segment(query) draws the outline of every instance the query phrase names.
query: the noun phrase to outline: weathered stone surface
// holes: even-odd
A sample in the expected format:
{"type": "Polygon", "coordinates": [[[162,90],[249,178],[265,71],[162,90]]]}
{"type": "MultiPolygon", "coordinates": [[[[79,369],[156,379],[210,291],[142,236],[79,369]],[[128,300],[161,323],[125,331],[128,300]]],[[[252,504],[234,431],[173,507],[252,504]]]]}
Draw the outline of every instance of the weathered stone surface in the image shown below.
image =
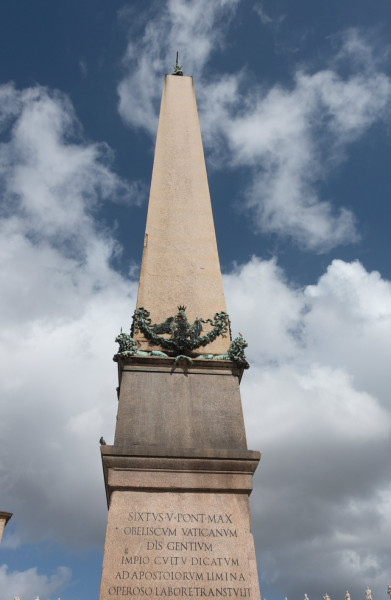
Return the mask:
{"type": "MultiPolygon", "coordinates": [[[[192,77],[166,75],[163,90],[156,144],[139,287],[137,307],[142,306],[151,312],[152,323],[159,323],[176,314],[178,305],[185,305],[188,319],[193,322],[196,317],[213,319],[215,312],[226,311],[204,156],[192,77]]],[[[206,353],[224,354],[229,346],[229,338],[220,338],[201,350],[206,353]]],[[[142,350],[150,349],[148,342],[142,342],[142,350]]],[[[142,336],[138,334],[135,339],[142,340],[142,336]]]]}
{"type": "Polygon", "coordinates": [[[109,509],[101,585],[100,600],[115,597],[213,597],[259,598],[257,574],[253,541],[250,528],[248,497],[252,489],[252,477],[260,458],[259,452],[244,450],[202,450],[148,446],[121,447],[117,446],[102,446],[101,450],[109,509]]]}
{"type": "Polygon", "coordinates": [[[228,360],[225,370],[206,361],[206,367],[201,364],[205,361],[196,361],[190,366],[172,368],[172,360],[166,359],[169,364],[165,364],[163,359],[153,367],[150,359],[145,366],[141,358],[122,364],[118,414],[114,446],[148,445],[153,446],[175,446],[185,448],[198,448],[247,449],[245,431],[240,396],[238,375],[233,374],[228,360]]]}
{"type": "Polygon", "coordinates": [[[8,512],[4,511],[0,511],[0,541],[1,541],[4,530],[5,527],[7,523],[12,516],[13,513],[8,512]]]}
{"type": "Polygon", "coordinates": [[[156,493],[176,490],[189,491],[209,491],[230,492],[234,491],[249,494],[252,490],[252,477],[260,459],[260,453],[252,451],[212,450],[202,450],[149,446],[134,446],[130,447],[108,446],[101,446],[102,460],[108,504],[110,506],[111,494],[117,490],[139,490],[143,488],[151,492],[153,487],[156,493]]]}
{"type": "Polygon", "coordinates": [[[101,585],[100,600],[120,597],[153,598],[186,598],[191,597],[260,599],[257,578],[253,540],[250,528],[248,501],[246,494],[171,492],[155,494],[145,491],[116,491],[112,494],[107,528],[101,585]]]}

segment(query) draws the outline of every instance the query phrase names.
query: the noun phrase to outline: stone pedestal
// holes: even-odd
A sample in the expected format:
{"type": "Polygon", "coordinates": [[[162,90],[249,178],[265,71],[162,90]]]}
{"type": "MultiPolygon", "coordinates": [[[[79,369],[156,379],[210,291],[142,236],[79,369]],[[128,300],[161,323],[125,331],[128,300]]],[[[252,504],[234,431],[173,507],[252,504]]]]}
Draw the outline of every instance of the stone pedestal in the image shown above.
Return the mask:
{"type": "Polygon", "coordinates": [[[136,454],[134,449],[103,445],[102,454],[109,508],[100,596],[100,600],[116,597],[156,598],[177,597],[217,597],[260,598],[259,593],[253,538],[251,533],[248,499],[252,486],[252,476],[260,457],[259,453],[246,451],[217,451],[203,452],[196,450],[186,452],[177,448],[161,448],[157,454],[155,448],[141,446],[136,454]]]}
{"type": "Polygon", "coordinates": [[[119,381],[120,385],[119,404],[114,446],[142,445],[192,448],[247,449],[239,386],[242,373],[231,361],[194,359],[191,365],[183,361],[176,365],[173,358],[133,357],[119,362],[119,381]]]}
{"type": "Polygon", "coordinates": [[[239,391],[240,371],[229,361],[195,360],[192,365],[175,366],[173,358],[162,359],[135,357],[119,363],[120,383],[118,418],[114,446],[102,446],[101,450],[109,512],[101,583],[100,600],[118,597],[185,598],[189,597],[260,598],[253,540],[250,524],[248,497],[252,489],[252,477],[260,458],[260,453],[247,450],[239,391]]]}

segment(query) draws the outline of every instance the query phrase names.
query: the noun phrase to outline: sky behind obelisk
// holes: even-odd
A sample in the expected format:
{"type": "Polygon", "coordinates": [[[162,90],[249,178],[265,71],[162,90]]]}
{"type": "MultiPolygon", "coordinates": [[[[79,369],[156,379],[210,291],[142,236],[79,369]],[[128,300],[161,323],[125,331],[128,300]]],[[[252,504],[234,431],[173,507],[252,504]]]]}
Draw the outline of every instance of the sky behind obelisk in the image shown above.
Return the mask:
{"type": "Polygon", "coordinates": [[[263,452],[250,502],[263,598],[320,600],[324,593],[341,600],[348,588],[354,600],[364,599],[365,586],[371,586],[374,600],[386,597],[386,585],[391,582],[391,434],[390,365],[391,339],[390,192],[391,6],[387,0],[358,1],[218,0],[125,1],[91,0],[58,2],[7,0],[1,7],[0,122],[0,244],[1,278],[0,315],[1,400],[0,509],[13,512],[0,547],[0,600],[24,599],[93,600],[98,596],[107,510],[98,441],[102,433],[109,444],[113,439],[116,409],[115,335],[129,328],[135,303],[163,75],[171,72],[177,50],[185,74],[194,77],[227,304],[235,334],[241,331],[248,341],[250,367],[241,384],[249,448],[263,452]]]}

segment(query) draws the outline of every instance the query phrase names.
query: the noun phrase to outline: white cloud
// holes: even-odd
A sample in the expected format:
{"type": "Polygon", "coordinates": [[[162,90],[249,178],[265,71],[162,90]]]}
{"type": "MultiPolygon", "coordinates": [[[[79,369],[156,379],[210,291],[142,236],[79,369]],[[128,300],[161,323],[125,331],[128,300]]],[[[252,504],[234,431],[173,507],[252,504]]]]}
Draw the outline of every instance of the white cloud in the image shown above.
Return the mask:
{"type": "Polygon", "coordinates": [[[300,597],[306,592],[316,598],[327,591],[333,597],[340,596],[347,589],[358,597],[369,583],[378,598],[385,594],[391,556],[386,541],[390,533],[391,471],[388,458],[391,448],[391,414],[387,362],[391,352],[391,284],[375,272],[368,273],[359,262],[334,261],[316,284],[300,289],[292,287],[274,261],[262,261],[255,259],[224,278],[230,315],[233,323],[249,340],[248,356],[253,366],[245,375],[241,384],[249,447],[263,452],[252,499],[252,521],[256,539],[259,565],[263,581],[289,597],[300,597]]]}
{"type": "MultiPolygon", "coordinates": [[[[146,129],[154,140],[156,133],[158,112],[161,94],[163,73],[172,73],[176,52],[179,51],[179,63],[184,66],[185,74],[191,73],[195,76],[201,73],[211,54],[223,44],[225,30],[240,0],[199,0],[195,3],[191,0],[168,0],[167,2],[155,4],[153,13],[146,13],[146,22],[143,35],[134,37],[134,21],[130,27],[128,45],[123,62],[126,73],[118,87],[120,116],[131,126],[146,129]]],[[[138,19],[136,25],[140,24],[138,19]]]]}
{"type": "Polygon", "coordinates": [[[65,567],[59,567],[52,576],[38,574],[36,567],[23,571],[9,571],[7,565],[4,564],[0,566],[0,578],[1,600],[8,600],[17,595],[23,600],[39,596],[41,600],[48,600],[58,593],[62,591],[71,578],[71,573],[69,569],[65,567]]]}
{"type": "Polygon", "coordinates": [[[232,320],[235,336],[238,331],[245,332],[252,354],[252,358],[255,363],[273,363],[287,360],[297,353],[297,344],[294,333],[298,325],[300,314],[305,304],[302,294],[287,283],[281,270],[277,265],[276,260],[263,261],[253,256],[251,261],[244,266],[238,267],[230,274],[224,276],[224,288],[227,299],[229,312],[236,315],[232,320]]]}
{"type": "Polygon", "coordinates": [[[267,14],[261,1],[255,4],[253,9],[259,17],[263,25],[268,26],[277,26],[284,20],[286,15],[281,15],[273,17],[267,14]]]}
{"type": "Polygon", "coordinates": [[[82,77],[84,78],[87,76],[88,72],[88,66],[85,60],[79,60],[79,63],[78,63],[82,77]]]}
{"type": "Polygon", "coordinates": [[[305,334],[308,351],[315,360],[322,361],[327,360],[332,366],[344,365],[354,376],[355,385],[360,389],[365,389],[388,405],[387,381],[384,375],[387,371],[389,362],[389,341],[391,337],[391,283],[383,280],[377,271],[368,273],[358,261],[351,263],[334,260],[316,286],[308,286],[304,292],[311,308],[305,318],[305,334]]]}
{"type": "Polygon", "coordinates": [[[116,370],[111,358],[116,348],[113,339],[121,326],[127,327],[135,301],[135,283],[125,281],[109,264],[118,245],[110,233],[98,226],[94,211],[105,200],[122,198],[128,194],[128,187],[110,168],[110,149],[85,140],[69,101],[65,96],[39,87],[18,91],[11,86],[2,86],[0,92],[6,100],[2,105],[2,121],[7,128],[7,139],[0,148],[3,167],[0,176],[3,204],[0,225],[1,296],[0,301],[0,359],[4,375],[1,380],[2,412],[0,430],[5,449],[0,462],[0,483],[3,501],[13,512],[18,537],[23,541],[54,537],[61,542],[77,547],[102,542],[106,510],[99,463],[99,438],[103,433],[110,441],[115,421],[116,403],[116,370]],[[95,452],[97,461],[90,462],[95,452]]]}
{"type": "MultiPolygon", "coordinates": [[[[329,42],[338,45],[326,68],[313,72],[300,66],[293,75],[292,85],[275,85],[269,89],[255,83],[249,72],[244,70],[228,74],[216,74],[212,64],[213,56],[228,43],[227,29],[238,2],[191,2],[179,0],[162,4],[157,14],[150,15],[140,43],[131,38],[124,61],[126,73],[119,85],[119,111],[124,120],[133,127],[142,127],[155,137],[162,78],[181,44],[186,41],[187,54],[182,54],[186,72],[195,76],[201,123],[206,146],[210,153],[208,164],[217,168],[240,167],[248,169],[248,185],[241,200],[249,209],[254,230],[290,237],[303,248],[323,252],[341,244],[351,243],[359,238],[355,218],[350,208],[342,205],[343,199],[324,197],[321,186],[330,171],[346,159],[349,145],[366,135],[372,125],[388,116],[391,96],[391,80],[381,69],[381,61],[376,58],[369,41],[357,30],[351,29],[329,42]]],[[[268,19],[259,3],[254,7],[264,21],[268,19]]]]}
{"type": "Polygon", "coordinates": [[[382,69],[385,60],[389,54],[390,48],[381,41],[376,30],[368,29],[364,31],[354,27],[351,27],[330,37],[332,43],[335,47],[337,51],[331,62],[337,69],[342,65],[353,65],[358,71],[373,72],[377,72],[382,69]]]}
{"type": "MultiPolygon", "coordinates": [[[[255,219],[255,226],[260,231],[267,231],[290,236],[307,249],[325,251],[339,244],[355,241],[357,237],[355,218],[350,210],[343,207],[337,210],[329,200],[322,198],[318,191],[319,185],[333,167],[345,158],[348,145],[363,136],[374,123],[388,114],[391,95],[391,80],[385,74],[378,72],[353,72],[346,78],[329,69],[312,73],[297,71],[292,88],[276,86],[267,91],[252,87],[251,91],[240,92],[243,109],[238,111],[238,99],[227,108],[222,106],[220,121],[217,107],[217,119],[209,118],[208,123],[214,140],[221,141],[213,132],[218,129],[230,146],[230,164],[251,168],[251,177],[246,192],[246,201],[255,219]]],[[[210,104],[202,109],[215,115],[210,104]]]]}
{"type": "Polygon", "coordinates": [[[93,248],[83,248],[90,239],[89,233],[92,226],[91,211],[97,208],[100,202],[113,196],[117,199],[127,197],[130,192],[128,184],[119,178],[110,168],[111,151],[106,144],[90,143],[83,139],[81,127],[75,116],[69,99],[63,94],[38,87],[17,91],[9,84],[0,87],[0,100],[5,99],[2,119],[10,131],[10,140],[1,144],[0,151],[4,214],[16,212],[23,217],[24,233],[39,240],[42,230],[45,238],[55,239],[57,245],[63,244],[63,253],[66,247],[83,255],[93,248]]]}

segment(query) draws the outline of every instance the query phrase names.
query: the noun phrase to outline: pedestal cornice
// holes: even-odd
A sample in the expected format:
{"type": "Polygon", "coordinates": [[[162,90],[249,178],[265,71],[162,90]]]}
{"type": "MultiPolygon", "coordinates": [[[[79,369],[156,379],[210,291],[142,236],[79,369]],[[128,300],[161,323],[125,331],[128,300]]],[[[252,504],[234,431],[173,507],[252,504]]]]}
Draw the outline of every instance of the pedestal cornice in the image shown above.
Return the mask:
{"type": "Polygon", "coordinates": [[[257,467],[261,456],[259,452],[246,450],[206,449],[188,449],[172,447],[168,448],[151,446],[121,447],[105,445],[101,447],[101,452],[107,500],[109,506],[111,495],[115,490],[151,490],[167,491],[171,490],[214,492],[220,491],[250,494],[252,490],[252,477],[257,467]]]}
{"type": "Polygon", "coordinates": [[[192,364],[182,358],[177,363],[175,357],[136,356],[138,355],[124,358],[118,358],[118,369],[119,381],[121,384],[122,371],[168,372],[174,374],[195,374],[199,373],[206,374],[232,375],[238,377],[240,383],[245,368],[239,366],[234,362],[229,360],[192,358],[192,364]]]}
{"type": "Polygon", "coordinates": [[[12,512],[2,511],[0,511],[0,519],[4,520],[5,522],[6,525],[7,523],[12,516],[13,514],[12,512]]]}

